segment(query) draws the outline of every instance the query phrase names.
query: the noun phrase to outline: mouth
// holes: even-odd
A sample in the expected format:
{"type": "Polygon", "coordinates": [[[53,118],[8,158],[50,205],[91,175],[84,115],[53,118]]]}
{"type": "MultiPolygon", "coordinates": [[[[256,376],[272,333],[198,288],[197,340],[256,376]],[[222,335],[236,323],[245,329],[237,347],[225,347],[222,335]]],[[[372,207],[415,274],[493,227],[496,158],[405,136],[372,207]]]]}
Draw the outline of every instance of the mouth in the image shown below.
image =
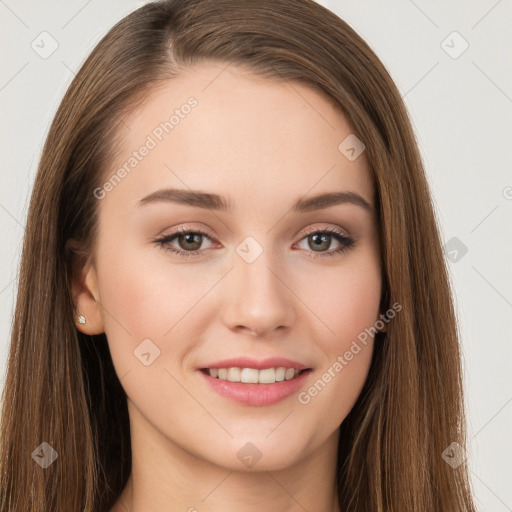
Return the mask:
{"type": "MultiPolygon", "coordinates": [[[[268,363],[261,362],[247,366],[222,366],[218,363],[206,368],[199,368],[198,374],[202,376],[208,387],[206,389],[214,392],[223,398],[247,406],[269,406],[289,398],[299,392],[301,388],[305,386],[309,377],[313,370],[297,363],[279,361],[285,365],[266,367],[268,363]],[[261,366],[255,369],[254,366],[261,366]]],[[[249,364],[246,362],[240,362],[237,364],[249,364]]]]}
{"type": "Polygon", "coordinates": [[[313,369],[309,368],[298,369],[284,366],[260,369],[247,367],[237,367],[205,368],[200,369],[201,372],[215,379],[234,383],[255,384],[266,384],[266,385],[289,381],[296,379],[305,372],[309,372],[313,369]]]}

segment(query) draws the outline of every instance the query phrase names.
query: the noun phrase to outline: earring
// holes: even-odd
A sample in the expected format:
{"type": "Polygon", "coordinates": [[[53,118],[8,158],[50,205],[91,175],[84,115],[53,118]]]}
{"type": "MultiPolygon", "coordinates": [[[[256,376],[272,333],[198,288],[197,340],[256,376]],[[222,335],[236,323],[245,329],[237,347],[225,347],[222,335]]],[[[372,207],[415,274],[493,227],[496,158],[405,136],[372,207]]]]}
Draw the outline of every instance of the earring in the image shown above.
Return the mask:
{"type": "Polygon", "coordinates": [[[86,323],[86,319],[84,315],[80,313],[78,313],[77,316],[77,322],[80,324],[84,324],[86,323]]]}

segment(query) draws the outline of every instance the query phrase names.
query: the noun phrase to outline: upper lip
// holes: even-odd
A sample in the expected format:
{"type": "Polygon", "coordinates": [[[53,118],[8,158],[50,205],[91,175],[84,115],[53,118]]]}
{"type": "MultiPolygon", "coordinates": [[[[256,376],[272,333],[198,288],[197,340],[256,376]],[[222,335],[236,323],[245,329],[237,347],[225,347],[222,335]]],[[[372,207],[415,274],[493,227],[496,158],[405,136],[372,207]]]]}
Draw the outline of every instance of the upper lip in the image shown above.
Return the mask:
{"type": "Polygon", "coordinates": [[[233,358],[215,362],[208,364],[205,368],[225,368],[236,367],[243,368],[264,369],[281,367],[292,368],[299,370],[309,369],[310,367],[301,363],[286,358],[276,357],[272,357],[259,360],[243,356],[241,357],[233,358]]]}

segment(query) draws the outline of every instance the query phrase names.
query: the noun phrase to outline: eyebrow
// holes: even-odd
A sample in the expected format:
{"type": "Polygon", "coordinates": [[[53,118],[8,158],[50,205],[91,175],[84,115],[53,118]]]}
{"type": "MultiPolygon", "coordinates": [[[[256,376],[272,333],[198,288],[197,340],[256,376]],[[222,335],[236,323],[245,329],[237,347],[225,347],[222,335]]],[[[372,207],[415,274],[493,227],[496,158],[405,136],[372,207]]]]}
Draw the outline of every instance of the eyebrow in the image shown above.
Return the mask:
{"type": "MultiPolygon", "coordinates": [[[[233,202],[222,196],[216,194],[193,190],[175,189],[166,188],[158,190],[141,199],[136,205],[139,206],[157,202],[169,202],[207,209],[223,211],[233,210],[234,206],[233,202]]],[[[292,211],[302,213],[322,209],[333,206],[346,203],[357,205],[370,212],[374,211],[373,206],[360,195],[354,192],[346,191],[338,192],[326,193],[306,198],[299,199],[292,207],[292,211]]]]}

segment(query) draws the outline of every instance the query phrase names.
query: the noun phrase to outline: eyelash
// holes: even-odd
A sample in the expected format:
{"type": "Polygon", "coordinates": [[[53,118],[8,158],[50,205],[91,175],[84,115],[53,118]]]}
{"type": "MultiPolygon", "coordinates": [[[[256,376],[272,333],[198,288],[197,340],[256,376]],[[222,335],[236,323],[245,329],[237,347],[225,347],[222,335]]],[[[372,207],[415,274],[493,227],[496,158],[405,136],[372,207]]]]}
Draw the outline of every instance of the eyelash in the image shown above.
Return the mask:
{"type": "MultiPolygon", "coordinates": [[[[313,258],[324,257],[328,257],[343,253],[351,249],[355,244],[355,240],[352,238],[345,235],[335,228],[327,228],[323,229],[314,229],[306,232],[300,241],[309,236],[315,234],[328,234],[334,237],[341,245],[339,248],[333,251],[317,253],[315,256],[309,256],[313,258]]],[[[185,257],[192,257],[199,256],[203,250],[185,251],[168,246],[169,241],[170,242],[179,235],[194,234],[199,234],[211,238],[207,233],[201,230],[182,227],[170,234],[153,241],[158,244],[162,250],[167,251],[185,257]]]]}

